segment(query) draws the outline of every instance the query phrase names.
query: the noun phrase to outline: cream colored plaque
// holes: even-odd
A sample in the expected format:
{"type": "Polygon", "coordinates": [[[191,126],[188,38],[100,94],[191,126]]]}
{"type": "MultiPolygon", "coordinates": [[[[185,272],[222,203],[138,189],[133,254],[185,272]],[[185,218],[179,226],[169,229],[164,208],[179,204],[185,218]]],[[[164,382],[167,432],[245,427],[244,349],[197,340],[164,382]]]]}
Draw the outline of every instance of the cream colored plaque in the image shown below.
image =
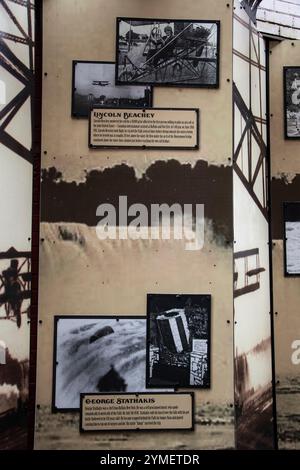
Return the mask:
{"type": "Polygon", "coordinates": [[[92,148],[122,147],[180,149],[195,149],[199,148],[198,136],[199,134],[199,110],[195,109],[188,109],[148,108],[144,109],[132,108],[94,108],[90,111],[89,134],[89,146],[92,148]]]}
{"type": "Polygon", "coordinates": [[[125,393],[121,394],[81,394],[80,421],[80,430],[83,432],[93,431],[126,430],[163,430],[180,429],[193,430],[193,404],[194,398],[193,393],[150,393],[136,394],[125,393]]]}

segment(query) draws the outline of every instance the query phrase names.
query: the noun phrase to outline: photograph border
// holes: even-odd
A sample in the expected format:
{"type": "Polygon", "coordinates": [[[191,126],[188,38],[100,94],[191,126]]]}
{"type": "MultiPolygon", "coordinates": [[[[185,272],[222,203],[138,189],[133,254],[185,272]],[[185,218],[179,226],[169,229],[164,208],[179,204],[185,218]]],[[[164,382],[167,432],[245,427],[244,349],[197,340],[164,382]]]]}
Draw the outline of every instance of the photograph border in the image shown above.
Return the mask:
{"type": "MultiPolygon", "coordinates": [[[[131,320],[132,319],[145,320],[145,326],[147,331],[147,320],[145,315],[86,315],[83,314],[79,315],[54,315],[53,346],[53,351],[52,384],[52,392],[51,409],[52,413],[64,413],[78,411],[80,410],[80,406],[77,408],[58,408],[55,403],[56,395],[56,383],[57,379],[56,374],[56,369],[58,364],[57,357],[57,341],[58,323],[60,319],[76,319],[80,320],[87,319],[93,319],[97,320],[104,319],[113,319],[117,320],[127,319],[131,320]]],[[[146,351],[147,349],[147,343],[145,343],[146,351]]],[[[88,394],[87,392],[82,394],[84,395],[88,394]]],[[[98,395],[100,392],[94,394],[98,395]]],[[[133,392],[128,392],[131,394],[133,392]]],[[[147,338],[147,336],[144,337],[147,338]]],[[[146,383],[145,386],[146,389],[146,383]]]]}
{"type": "MultiPolygon", "coordinates": [[[[287,97],[286,93],[287,89],[287,74],[288,70],[293,69],[299,69],[300,71],[300,65],[298,66],[284,66],[283,69],[283,88],[284,108],[283,116],[284,120],[284,136],[285,140],[300,140],[300,135],[296,137],[294,137],[288,136],[287,125],[287,97]]],[[[299,107],[300,109],[300,104],[299,107]]]]}
{"type": "Polygon", "coordinates": [[[114,145],[110,146],[104,145],[98,145],[96,146],[91,144],[91,114],[93,110],[100,109],[114,109],[110,107],[99,107],[95,106],[90,109],[89,115],[88,134],[88,147],[93,150],[102,149],[131,149],[154,150],[199,150],[200,146],[199,142],[200,138],[200,112],[199,108],[182,108],[160,107],[129,108],[123,107],[119,107],[115,109],[122,110],[128,109],[135,110],[151,110],[182,111],[194,111],[196,115],[196,145],[188,147],[174,146],[159,146],[137,145],[114,145]]]}
{"type": "MultiPolygon", "coordinates": [[[[75,93],[76,89],[75,84],[75,72],[76,64],[80,63],[89,64],[104,64],[115,65],[117,64],[113,61],[101,61],[81,60],[72,60],[72,81],[71,104],[71,116],[72,118],[81,119],[89,119],[89,112],[88,115],[83,114],[79,114],[75,112],[75,93]]],[[[150,89],[150,101],[148,107],[152,109],[153,103],[153,86],[149,85],[148,85],[150,89]]],[[[115,86],[119,86],[119,84],[115,83],[115,86]]],[[[137,86],[141,86],[138,84],[134,85],[137,86]]],[[[114,108],[119,109],[119,106],[114,108]]],[[[142,108],[136,108],[139,109],[144,109],[142,108]]],[[[114,79],[115,77],[115,72],[114,74],[114,79]]]]}
{"type": "MultiPolygon", "coordinates": [[[[180,389],[189,389],[206,390],[211,389],[211,328],[212,318],[211,320],[212,313],[211,309],[212,303],[212,295],[210,294],[165,294],[151,293],[147,295],[147,311],[146,342],[146,388],[150,390],[153,389],[165,389],[171,386],[176,391],[180,389]],[[169,385],[150,385],[149,362],[149,351],[151,342],[150,339],[150,307],[151,297],[155,295],[156,296],[173,296],[179,298],[184,296],[187,297],[196,297],[203,296],[207,297],[208,302],[210,311],[208,325],[208,351],[207,355],[208,359],[208,383],[206,386],[196,385],[183,385],[174,383],[169,385]]],[[[176,308],[176,305],[173,307],[176,308]]]]}
{"type": "Polygon", "coordinates": [[[284,261],[284,276],[287,277],[291,278],[296,277],[300,277],[300,270],[299,273],[289,273],[287,269],[287,244],[286,229],[285,225],[288,220],[286,215],[287,211],[287,206],[294,204],[298,204],[300,208],[300,201],[288,201],[283,203],[283,241],[284,261]]]}
{"type": "Polygon", "coordinates": [[[220,86],[220,50],[221,20],[203,20],[191,19],[157,18],[123,17],[116,17],[116,30],[115,69],[115,81],[116,85],[127,85],[125,86],[141,84],[139,85],[145,85],[161,87],[193,88],[207,88],[218,89],[220,86]],[[119,52],[118,48],[119,40],[119,23],[124,20],[129,20],[161,22],[182,22],[205,23],[212,23],[216,24],[217,28],[217,58],[216,62],[217,66],[216,73],[216,80],[215,84],[193,84],[177,83],[165,82],[161,83],[155,82],[126,82],[118,80],[118,70],[119,52]]]}
{"type": "Polygon", "coordinates": [[[129,392],[117,393],[80,393],[80,418],[79,427],[80,433],[91,433],[114,432],[146,432],[153,431],[157,432],[174,431],[195,431],[195,399],[194,392],[155,392],[147,391],[149,392],[138,393],[134,394],[129,392]],[[134,395],[137,397],[140,395],[148,395],[146,394],[153,395],[190,395],[192,403],[191,402],[192,424],[191,428],[165,428],[161,429],[153,428],[143,429],[137,428],[119,429],[115,429],[107,430],[109,429],[97,430],[87,430],[83,429],[82,424],[82,406],[83,398],[87,395],[91,396],[108,395],[114,396],[118,395],[134,395]]]}

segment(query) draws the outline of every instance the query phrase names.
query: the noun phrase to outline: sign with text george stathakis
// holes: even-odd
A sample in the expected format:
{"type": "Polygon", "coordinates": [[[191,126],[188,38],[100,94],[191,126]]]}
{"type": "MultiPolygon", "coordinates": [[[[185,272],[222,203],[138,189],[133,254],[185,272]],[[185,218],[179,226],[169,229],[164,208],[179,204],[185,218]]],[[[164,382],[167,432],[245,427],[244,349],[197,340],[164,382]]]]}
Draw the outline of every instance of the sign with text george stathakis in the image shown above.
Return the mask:
{"type": "Polygon", "coordinates": [[[199,110],[183,108],[179,109],[159,108],[147,108],[143,109],[131,108],[99,108],[93,107],[90,112],[89,129],[89,148],[137,148],[160,149],[199,149],[199,110]]]}
{"type": "Polygon", "coordinates": [[[108,394],[81,394],[80,419],[80,432],[99,431],[142,430],[194,430],[194,393],[151,393],[153,392],[137,394],[132,393],[108,394]]]}

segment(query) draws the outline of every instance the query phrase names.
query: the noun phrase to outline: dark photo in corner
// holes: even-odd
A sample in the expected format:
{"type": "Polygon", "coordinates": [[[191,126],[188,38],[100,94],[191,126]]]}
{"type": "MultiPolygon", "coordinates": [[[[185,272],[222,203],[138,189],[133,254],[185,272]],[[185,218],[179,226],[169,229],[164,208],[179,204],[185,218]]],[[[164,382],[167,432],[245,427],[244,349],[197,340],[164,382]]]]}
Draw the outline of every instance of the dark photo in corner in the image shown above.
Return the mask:
{"type": "Polygon", "coordinates": [[[210,388],[210,337],[211,295],[203,295],[148,294],[147,299],[147,387],[154,387],[158,388],[167,386],[182,387],[210,388]]]}
{"type": "Polygon", "coordinates": [[[73,61],[72,75],[72,117],[79,117],[88,118],[90,109],[95,106],[112,107],[112,108],[123,107],[129,108],[133,107],[142,108],[152,106],[152,90],[150,86],[119,87],[115,85],[115,62],[85,61],[73,61]]]}
{"type": "Polygon", "coordinates": [[[219,55],[220,25],[219,21],[156,19],[122,18],[117,18],[116,63],[116,84],[137,84],[206,87],[217,88],[219,84],[219,55]]]}
{"type": "Polygon", "coordinates": [[[56,316],[54,328],[53,402],[53,411],[66,411],[80,409],[80,393],[145,392],[146,330],[146,318],[137,316],[112,317],[106,316],[101,317],[93,316],[56,316]]]}
{"type": "Polygon", "coordinates": [[[300,66],[294,67],[284,67],[284,116],[285,138],[288,139],[300,139],[300,66]]]}
{"type": "Polygon", "coordinates": [[[300,276],[300,202],[286,202],[284,205],[284,248],[285,256],[285,276],[300,276]]]}

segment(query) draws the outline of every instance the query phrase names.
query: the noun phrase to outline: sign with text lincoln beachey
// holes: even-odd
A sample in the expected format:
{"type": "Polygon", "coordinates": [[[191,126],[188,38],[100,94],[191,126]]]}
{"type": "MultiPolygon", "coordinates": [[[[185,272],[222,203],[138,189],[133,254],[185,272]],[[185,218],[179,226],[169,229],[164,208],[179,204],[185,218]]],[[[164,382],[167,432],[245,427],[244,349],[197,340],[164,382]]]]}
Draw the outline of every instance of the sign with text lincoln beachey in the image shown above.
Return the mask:
{"type": "Polygon", "coordinates": [[[195,149],[199,148],[199,110],[183,108],[182,109],[156,108],[136,109],[138,108],[92,108],[90,112],[89,129],[89,148],[107,148],[111,147],[122,148],[181,149],[195,149]]]}

